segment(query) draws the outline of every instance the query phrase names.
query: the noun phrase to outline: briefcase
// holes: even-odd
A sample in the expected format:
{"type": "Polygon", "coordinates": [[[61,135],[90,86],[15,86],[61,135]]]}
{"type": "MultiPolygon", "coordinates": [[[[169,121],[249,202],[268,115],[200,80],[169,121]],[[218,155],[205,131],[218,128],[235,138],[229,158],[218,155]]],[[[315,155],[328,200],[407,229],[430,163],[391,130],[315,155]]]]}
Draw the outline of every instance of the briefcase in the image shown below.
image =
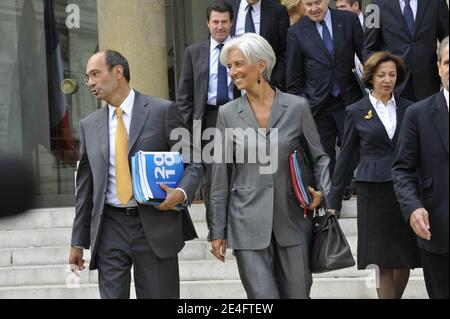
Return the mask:
{"type": "Polygon", "coordinates": [[[310,259],[311,273],[321,273],[355,266],[355,262],[349,245],[335,215],[327,212],[323,215],[316,215],[313,219],[313,244],[310,259]]]}

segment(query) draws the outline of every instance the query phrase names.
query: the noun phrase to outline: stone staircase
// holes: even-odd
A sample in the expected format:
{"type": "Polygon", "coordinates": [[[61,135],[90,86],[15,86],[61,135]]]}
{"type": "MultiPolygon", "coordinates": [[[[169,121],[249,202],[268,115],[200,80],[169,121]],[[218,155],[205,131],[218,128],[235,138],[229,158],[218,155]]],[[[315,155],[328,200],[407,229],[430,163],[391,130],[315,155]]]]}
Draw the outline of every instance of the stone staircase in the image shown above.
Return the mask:
{"type": "MultiPolygon", "coordinates": [[[[26,299],[30,298],[47,299],[91,299],[99,298],[97,283],[97,273],[84,270],[79,279],[71,273],[67,263],[74,212],[74,208],[37,209],[23,215],[0,220],[0,299],[26,299]]],[[[240,282],[236,263],[230,251],[228,251],[226,263],[219,263],[210,253],[210,244],[206,241],[207,231],[203,205],[197,204],[192,207],[190,211],[198,233],[199,239],[187,243],[180,255],[181,299],[219,299],[226,298],[235,299],[246,298],[245,292],[240,282]]],[[[355,267],[314,276],[311,297],[329,299],[376,299],[375,280],[375,272],[370,270],[358,271],[355,267]]],[[[356,254],[357,235],[356,218],[356,200],[345,202],[340,224],[348,239],[353,253],[356,254]]],[[[427,298],[422,271],[413,270],[404,298],[427,298]]],[[[89,252],[85,251],[86,260],[89,261],[89,252]]],[[[134,297],[134,288],[131,295],[134,297]]]]}

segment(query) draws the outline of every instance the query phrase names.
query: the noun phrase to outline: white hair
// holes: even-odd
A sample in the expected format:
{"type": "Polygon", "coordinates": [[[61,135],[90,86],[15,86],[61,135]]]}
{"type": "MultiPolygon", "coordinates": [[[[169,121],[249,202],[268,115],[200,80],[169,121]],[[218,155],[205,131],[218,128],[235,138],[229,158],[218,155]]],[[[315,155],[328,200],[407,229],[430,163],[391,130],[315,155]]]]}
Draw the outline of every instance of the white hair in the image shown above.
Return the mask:
{"type": "Polygon", "coordinates": [[[449,36],[447,36],[447,37],[443,39],[439,46],[438,51],[438,61],[441,62],[442,60],[443,51],[445,47],[449,45],[449,36]]]}
{"type": "Polygon", "coordinates": [[[261,61],[266,62],[266,68],[263,72],[263,75],[268,82],[271,77],[273,69],[276,63],[276,56],[271,46],[266,39],[261,36],[254,33],[246,33],[238,37],[234,38],[223,47],[220,57],[221,63],[226,66],[229,63],[228,58],[230,51],[235,49],[241,51],[245,58],[252,64],[257,64],[261,61]]]}

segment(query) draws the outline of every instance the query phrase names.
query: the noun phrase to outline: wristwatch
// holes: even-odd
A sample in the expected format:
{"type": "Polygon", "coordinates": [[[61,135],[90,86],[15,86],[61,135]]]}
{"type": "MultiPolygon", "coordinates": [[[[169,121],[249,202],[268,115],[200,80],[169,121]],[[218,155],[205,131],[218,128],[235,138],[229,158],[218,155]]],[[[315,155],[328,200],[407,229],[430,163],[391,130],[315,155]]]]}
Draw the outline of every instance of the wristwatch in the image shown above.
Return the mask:
{"type": "Polygon", "coordinates": [[[184,207],[188,207],[189,205],[189,203],[187,195],[185,191],[181,188],[175,188],[178,190],[182,191],[184,195],[184,199],[181,203],[184,207]]]}

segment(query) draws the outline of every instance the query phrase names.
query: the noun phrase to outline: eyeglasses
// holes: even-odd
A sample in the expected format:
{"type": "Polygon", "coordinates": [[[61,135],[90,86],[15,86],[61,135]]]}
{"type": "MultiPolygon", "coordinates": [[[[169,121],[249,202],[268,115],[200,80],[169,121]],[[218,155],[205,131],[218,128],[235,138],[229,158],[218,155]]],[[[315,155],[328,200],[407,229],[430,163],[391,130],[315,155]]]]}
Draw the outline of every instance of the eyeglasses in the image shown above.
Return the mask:
{"type": "Polygon", "coordinates": [[[89,85],[89,80],[92,79],[94,81],[98,80],[102,73],[101,71],[93,71],[84,76],[84,83],[87,85],[89,85]]]}

